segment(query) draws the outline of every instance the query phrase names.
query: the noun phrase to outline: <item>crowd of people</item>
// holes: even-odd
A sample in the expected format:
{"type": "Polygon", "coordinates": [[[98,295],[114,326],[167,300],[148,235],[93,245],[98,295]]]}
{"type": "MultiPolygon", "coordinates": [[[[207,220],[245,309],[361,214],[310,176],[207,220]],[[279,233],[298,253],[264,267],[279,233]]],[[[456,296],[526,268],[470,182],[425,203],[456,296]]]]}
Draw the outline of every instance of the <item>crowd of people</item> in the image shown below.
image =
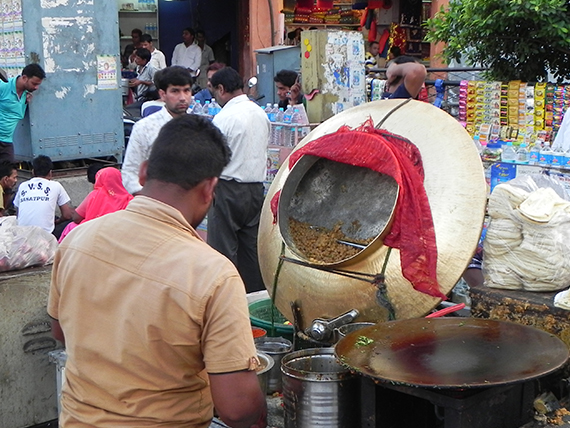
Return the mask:
{"type": "MultiPolygon", "coordinates": [[[[251,332],[245,293],[266,289],[258,265],[257,233],[263,201],[270,122],[264,110],[245,95],[243,79],[234,68],[199,57],[206,52],[203,33],[198,32],[196,45],[192,29],[184,29],[182,43],[176,47],[171,66],[164,67],[164,55],[152,46],[152,38],[140,34],[141,45],[125,51],[126,61],[135,63],[140,70],[135,87],[155,91],[163,107],[134,124],[121,169],[96,163],[88,168],[88,179],[95,187],[75,209],[65,188],[52,178],[54,166],[50,158],[41,154],[32,161],[32,178],[16,186],[18,177],[12,145],[15,126],[46,75],[38,65],[27,66],[20,75],[0,85],[0,162],[0,208],[5,215],[16,214],[20,225],[35,225],[59,238],[47,308],[55,337],[65,344],[67,352],[66,381],[61,400],[60,426],[209,426],[214,411],[232,427],[262,428],[266,426],[266,406],[255,371],[259,363],[251,332]],[[192,101],[193,69],[205,67],[203,99],[215,99],[222,109],[212,120],[186,113],[192,101]],[[200,238],[195,229],[208,214],[207,244],[200,238]]],[[[425,69],[416,62],[395,60],[387,71],[388,85],[395,97],[414,97],[425,77],[425,69]]],[[[274,78],[280,107],[305,102],[297,72],[282,69],[274,78]]]]}

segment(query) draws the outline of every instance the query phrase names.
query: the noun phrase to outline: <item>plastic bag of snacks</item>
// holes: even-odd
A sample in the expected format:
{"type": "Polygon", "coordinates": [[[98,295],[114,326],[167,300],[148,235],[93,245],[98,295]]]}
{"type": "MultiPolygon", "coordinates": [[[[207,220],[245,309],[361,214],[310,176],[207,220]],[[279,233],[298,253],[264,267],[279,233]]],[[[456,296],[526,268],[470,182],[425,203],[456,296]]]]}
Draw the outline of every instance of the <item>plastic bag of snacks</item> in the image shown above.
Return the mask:
{"type": "Polygon", "coordinates": [[[559,290],[570,285],[570,259],[566,256],[570,250],[570,203],[562,197],[566,194],[554,178],[525,176],[497,186],[489,199],[488,212],[491,219],[487,231],[484,243],[483,275],[487,286],[494,288],[534,291],[550,291],[559,290]]]}
{"type": "Polygon", "coordinates": [[[57,247],[57,241],[55,237],[41,228],[36,226],[18,226],[16,216],[4,217],[0,219],[0,272],[22,269],[33,266],[41,266],[53,263],[53,261],[57,247]]]}

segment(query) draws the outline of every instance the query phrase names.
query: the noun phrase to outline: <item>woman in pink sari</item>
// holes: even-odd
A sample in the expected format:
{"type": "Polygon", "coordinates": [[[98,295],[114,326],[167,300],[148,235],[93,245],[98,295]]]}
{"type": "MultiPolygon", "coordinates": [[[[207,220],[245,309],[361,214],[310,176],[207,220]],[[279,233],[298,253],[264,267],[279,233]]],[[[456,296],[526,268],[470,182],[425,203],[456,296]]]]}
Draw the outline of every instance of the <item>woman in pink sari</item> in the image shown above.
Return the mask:
{"type": "Polygon", "coordinates": [[[125,208],[133,197],[127,192],[122,183],[121,173],[118,169],[111,167],[101,169],[97,172],[95,180],[94,190],[88,194],[81,204],[77,207],[73,216],[73,220],[63,231],[59,242],[61,242],[64,238],[73,228],[82,223],[93,219],[125,208]]]}

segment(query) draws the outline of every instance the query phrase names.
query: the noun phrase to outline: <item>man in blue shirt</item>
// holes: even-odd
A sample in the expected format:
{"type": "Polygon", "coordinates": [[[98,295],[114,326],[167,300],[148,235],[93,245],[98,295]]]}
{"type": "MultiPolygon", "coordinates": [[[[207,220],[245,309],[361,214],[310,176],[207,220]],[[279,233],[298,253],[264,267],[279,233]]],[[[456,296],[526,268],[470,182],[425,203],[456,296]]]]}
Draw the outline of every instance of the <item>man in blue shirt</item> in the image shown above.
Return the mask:
{"type": "Polygon", "coordinates": [[[26,111],[27,105],[31,99],[33,91],[37,90],[45,77],[45,71],[37,64],[29,64],[23,69],[22,74],[16,77],[8,79],[8,82],[0,82],[0,162],[5,161],[14,162],[13,134],[18,123],[24,116],[26,111]]]}

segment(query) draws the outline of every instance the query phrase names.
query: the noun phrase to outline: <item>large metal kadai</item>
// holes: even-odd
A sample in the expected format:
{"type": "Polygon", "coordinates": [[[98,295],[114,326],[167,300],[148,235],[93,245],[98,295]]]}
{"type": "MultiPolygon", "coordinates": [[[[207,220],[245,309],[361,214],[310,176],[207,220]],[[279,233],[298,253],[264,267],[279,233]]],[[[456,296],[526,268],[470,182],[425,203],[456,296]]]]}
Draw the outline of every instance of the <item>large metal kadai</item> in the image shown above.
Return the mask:
{"type": "MultiPolygon", "coordinates": [[[[487,192],[482,162],[470,136],[458,122],[446,113],[426,103],[410,100],[382,100],[361,105],[335,115],[312,131],[295,150],[313,140],[336,131],[342,126],[358,127],[370,118],[375,125],[407,139],[419,148],[425,174],[424,185],[431,209],[438,252],[437,277],[442,294],[449,293],[467,266],[479,241],[485,210],[487,192]]],[[[389,228],[389,218],[398,190],[384,177],[376,172],[363,174],[361,182],[349,180],[355,171],[349,173],[350,166],[333,166],[327,162],[304,155],[291,170],[285,160],[270,188],[261,213],[258,242],[259,263],[265,284],[271,295],[283,245],[285,257],[304,263],[308,260],[297,246],[288,229],[287,216],[314,221],[317,227],[357,221],[365,237],[376,236],[358,255],[329,264],[320,263],[319,267],[339,269],[374,275],[382,271],[388,248],[382,244],[383,235],[389,228]],[[271,202],[276,192],[281,192],[277,223],[271,209],[271,202]],[[385,181],[374,186],[374,180],[385,181]],[[343,186],[343,180],[350,184],[343,186]]],[[[330,319],[354,309],[360,312],[356,322],[370,321],[375,322],[388,320],[388,310],[377,303],[375,286],[370,283],[286,261],[280,269],[276,290],[275,305],[293,323],[292,303],[298,309],[297,326],[304,330],[317,318],[330,319]]],[[[416,291],[402,275],[399,250],[393,249],[388,260],[386,271],[386,292],[398,320],[423,316],[436,306],[441,300],[416,291]]],[[[356,233],[348,238],[360,238],[356,233]]]]}
{"type": "Polygon", "coordinates": [[[493,386],[513,384],[541,377],[561,367],[568,359],[569,351],[566,345],[554,335],[525,325],[502,321],[472,318],[443,318],[433,319],[417,318],[376,324],[351,333],[339,341],[335,347],[335,354],[343,364],[353,370],[371,378],[393,384],[418,387],[445,389],[487,388],[493,386]]]}

